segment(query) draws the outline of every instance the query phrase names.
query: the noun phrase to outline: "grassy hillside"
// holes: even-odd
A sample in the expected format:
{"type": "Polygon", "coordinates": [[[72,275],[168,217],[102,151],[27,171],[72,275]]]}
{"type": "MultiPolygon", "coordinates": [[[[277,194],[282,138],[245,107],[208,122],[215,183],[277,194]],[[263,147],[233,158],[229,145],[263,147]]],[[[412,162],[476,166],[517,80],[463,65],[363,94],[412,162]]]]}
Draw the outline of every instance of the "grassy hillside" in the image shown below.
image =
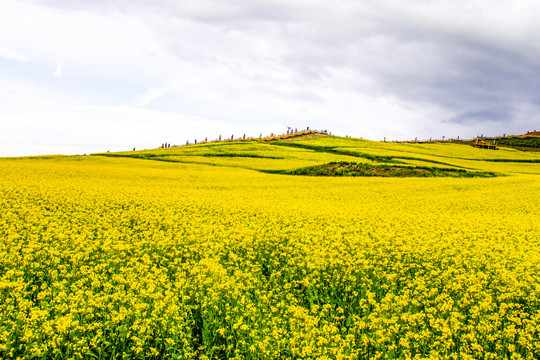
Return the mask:
{"type": "Polygon", "coordinates": [[[540,156],[508,149],[493,151],[452,144],[394,144],[321,136],[308,139],[232,142],[89,156],[60,156],[0,159],[0,359],[409,359],[440,358],[451,359],[540,358],[540,228],[540,156]],[[459,177],[297,176],[271,173],[326,166],[331,163],[353,164],[352,169],[401,169],[476,173],[485,172],[501,175],[493,177],[459,177]]]}
{"type": "MultiPolygon", "coordinates": [[[[502,174],[521,173],[538,173],[538,166],[529,165],[540,163],[540,154],[522,152],[505,148],[495,151],[474,148],[469,146],[448,143],[440,144],[405,144],[385,143],[349,138],[340,138],[323,135],[317,135],[310,137],[296,137],[287,139],[264,141],[253,140],[212,143],[133,152],[94,154],[99,156],[127,157],[158,161],[201,164],[230,167],[236,167],[258,171],[271,170],[275,172],[308,174],[308,172],[292,171],[304,168],[342,162],[370,165],[373,170],[379,167],[402,167],[427,169],[439,176],[462,174],[470,176],[477,172],[481,176],[486,172],[502,174]],[[461,170],[461,172],[433,171],[438,168],[461,170]]],[[[351,174],[340,174],[344,176],[354,176],[351,174]]],[[[325,175],[321,171],[318,175],[325,175]]]]}

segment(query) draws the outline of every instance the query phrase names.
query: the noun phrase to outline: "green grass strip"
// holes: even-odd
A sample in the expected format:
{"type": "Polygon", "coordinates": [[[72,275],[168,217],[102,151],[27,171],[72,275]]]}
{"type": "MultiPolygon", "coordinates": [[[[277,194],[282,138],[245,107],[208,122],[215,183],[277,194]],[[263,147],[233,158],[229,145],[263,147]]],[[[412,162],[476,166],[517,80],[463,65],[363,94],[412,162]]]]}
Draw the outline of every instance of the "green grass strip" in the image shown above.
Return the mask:
{"type": "Polygon", "coordinates": [[[361,163],[341,162],[332,162],[326,164],[306,167],[290,170],[259,170],[262,172],[275,174],[296,175],[313,176],[356,177],[360,176],[367,177],[371,176],[382,177],[457,177],[464,178],[481,177],[486,178],[500,176],[493,172],[477,172],[460,169],[413,166],[375,165],[361,163]]]}

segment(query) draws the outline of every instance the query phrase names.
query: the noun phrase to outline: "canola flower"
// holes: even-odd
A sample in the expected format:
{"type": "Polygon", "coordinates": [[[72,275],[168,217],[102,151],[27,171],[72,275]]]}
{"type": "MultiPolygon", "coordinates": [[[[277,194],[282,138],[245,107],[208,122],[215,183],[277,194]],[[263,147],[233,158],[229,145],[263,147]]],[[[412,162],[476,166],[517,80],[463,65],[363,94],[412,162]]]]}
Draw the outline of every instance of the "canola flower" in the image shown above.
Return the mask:
{"type": "MultiPolygon", "coordinates": [[[[444,161],[458,164],[469,161],[508,175],[494,178],[328,178],[273,175],[235,167],[98,157],[59,157],[0,160],[0,359],[225,359],[428,359],[535,359],[540,357],[540,259],[539,219],[540,209],[539,163],[528,163],[517,171],[514,163],[483,163],[466,156],[470,149],[457,146],[444,161]]],[[[258,157],[245,162],[257,167],[258,157]]],[[[289,148],[275,149],[285,157],[289,148]]],[[[509,151],[506,156],[521,157],[509,151]]]]}

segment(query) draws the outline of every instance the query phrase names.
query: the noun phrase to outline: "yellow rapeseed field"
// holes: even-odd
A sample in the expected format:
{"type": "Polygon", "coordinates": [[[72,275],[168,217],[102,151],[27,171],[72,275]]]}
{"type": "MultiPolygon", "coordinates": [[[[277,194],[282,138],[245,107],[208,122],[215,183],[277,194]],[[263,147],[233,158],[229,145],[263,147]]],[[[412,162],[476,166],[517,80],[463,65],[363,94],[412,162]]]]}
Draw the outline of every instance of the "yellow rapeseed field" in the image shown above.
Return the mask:
{"type": "Polygon", "coordinates": [[[118,154],[143,158],[92,156],[59,156],[0,160],[0,359],[470,359],[540,359],[540,155],[512,150],[483,150],[457,144],[388,144],[349,139],[322,137],[299,142],[303,147],[254,142],[203,145],[118,154]],[[340,177],[295,176],[264,173],[256,170],[296,168],[335,161],[394,162],[495,172],[501,176],[484,178],[428,177],[424,178],[340,177]]]}

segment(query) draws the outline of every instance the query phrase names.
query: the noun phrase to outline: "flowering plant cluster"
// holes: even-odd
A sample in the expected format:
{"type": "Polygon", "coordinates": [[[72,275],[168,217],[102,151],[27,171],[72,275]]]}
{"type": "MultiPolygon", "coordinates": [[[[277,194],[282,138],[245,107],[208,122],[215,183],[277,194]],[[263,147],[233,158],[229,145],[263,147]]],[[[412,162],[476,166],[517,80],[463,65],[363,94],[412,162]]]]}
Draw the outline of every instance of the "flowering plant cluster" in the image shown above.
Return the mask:
{"type": "MultiPolygon", "coordinates": [[[[449,144],[434,145],[433,154],[420,145],[416,149],[416,157],[499,172],[506,176],[490,178],[346,178],[275,175],[252,170],[261,164],[268,167],[270,161],[294,161],[299,152],[311,153],[310,164],[318,160],[310,150],[259,144],[277,149],[270,157],[236,157],[244,162],[228,167],[226,157],[193,155],[216,162],[208,164],[97,156],[0,159],[0,359],[349,359],[430,359],[535,359],[540,357],[540,258],[539,218],[540,210],[540,163],[483,161],[469,157],[468,153],[482,150],[449,144]]],[[[398,156],[414,148],[409,144],[377,144],[361,147],[336,138],[334,148],[398,156]]],[[[510,151],[492,156],[519,159],[521,155],[510,151]]],[[[334,155],[318,151],[325,163],[334,155]]],[[[326,147],[331,141],[320,138],[317,144],[326,147]]]]}

